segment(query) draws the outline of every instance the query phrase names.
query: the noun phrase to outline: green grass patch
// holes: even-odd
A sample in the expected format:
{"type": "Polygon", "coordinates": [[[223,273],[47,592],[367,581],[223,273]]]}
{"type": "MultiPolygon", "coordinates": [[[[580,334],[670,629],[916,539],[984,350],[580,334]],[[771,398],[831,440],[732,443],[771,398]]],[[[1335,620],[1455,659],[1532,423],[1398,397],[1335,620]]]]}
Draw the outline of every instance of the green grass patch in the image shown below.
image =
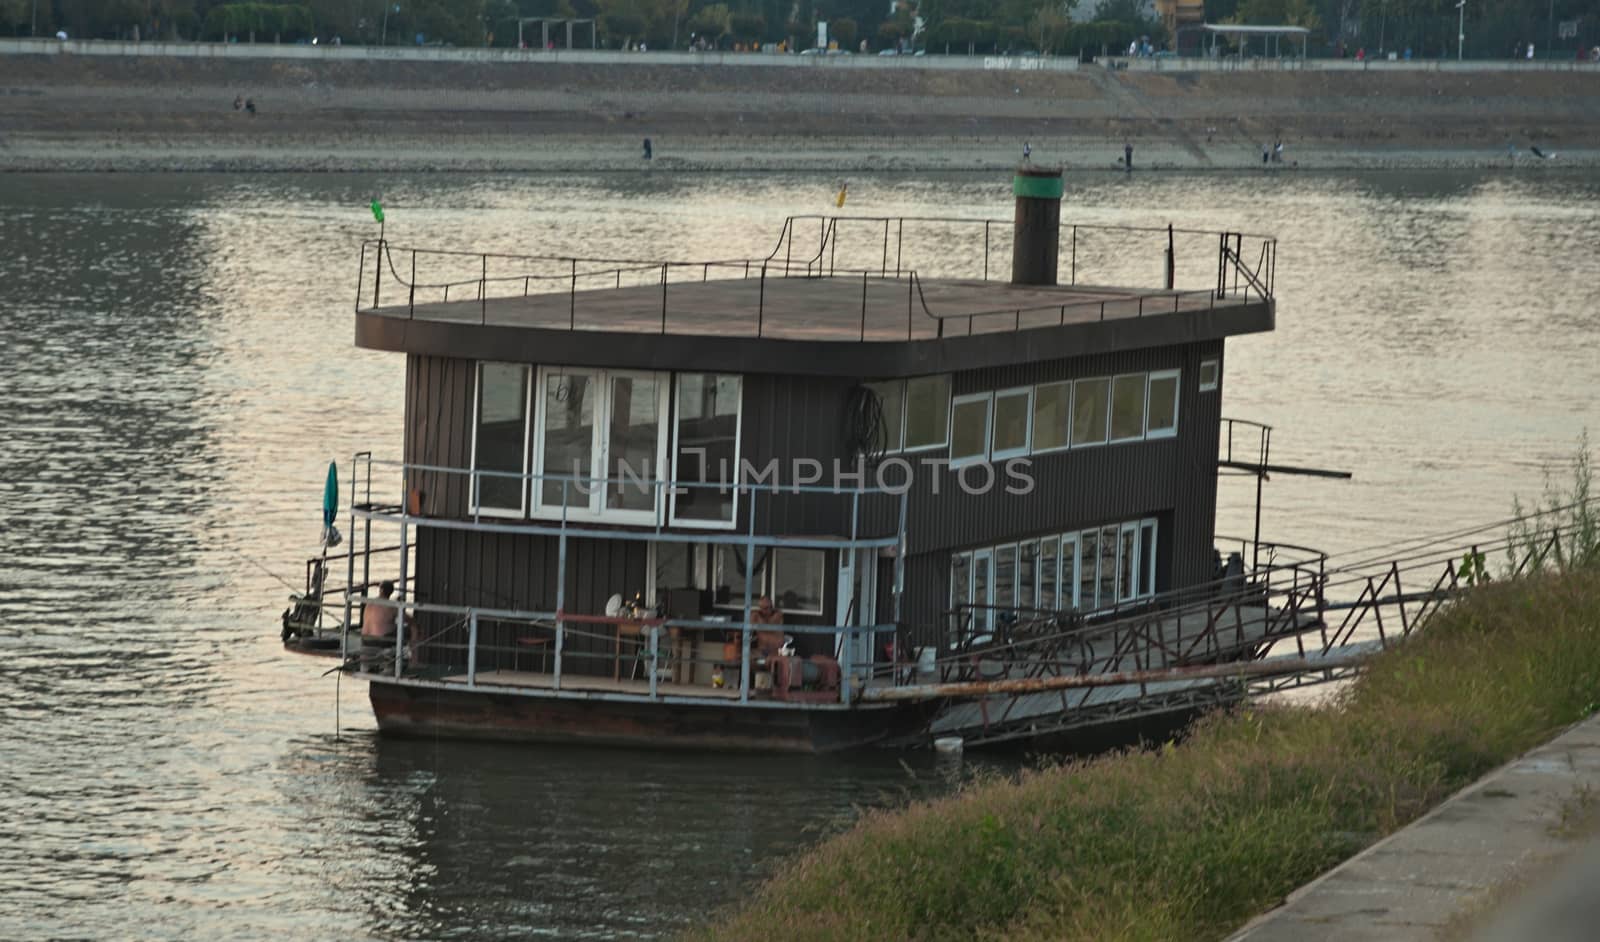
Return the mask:
{"type": "Polygon", "coordinates": [[[1220,938],[1307,881],[1413,819],[1454,791],[1595,710],[1600,697],[1600,570],[1586,568],[1488,584],[1438,613],[1406,644],[1377,658],[1358,679],[1322,707],[1248,707],[1207,717],[1178,745],[1075,762],[971,785],[951,797],[864,816],[854,827],[785,863],[743,906],[714,920],[702,936],[711,939],[964,939],[1209,940],[1220,938]]]}

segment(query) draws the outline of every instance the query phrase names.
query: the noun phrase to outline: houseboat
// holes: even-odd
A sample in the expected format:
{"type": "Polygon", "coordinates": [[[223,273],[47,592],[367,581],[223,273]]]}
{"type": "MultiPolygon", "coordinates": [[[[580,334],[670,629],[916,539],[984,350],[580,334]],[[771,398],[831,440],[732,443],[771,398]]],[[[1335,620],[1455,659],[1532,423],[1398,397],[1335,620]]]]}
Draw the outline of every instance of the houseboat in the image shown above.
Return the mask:
{"type": "Polygon", "coordinates": [[[773,249],[752,259],[665,262],[443,252],[373,241],[363,247],[355,324],[356,346],[405,355],[404,454],[391,461],[362,453],[348,469],[347,552],[325,559],[343,588],[318,597],[336,611],[349,669],[365,679],[383,733],[760,751],[825,751],[921,736],[952,695],[940,683],[988,679],[1019,635],[1071,637],[1098,669],[1170,668],[1249,655],[1275,630],[1262,607],[1232,644],[1168,645],[1159,631],[1185,631],[1172,607],[1218,578],[1214,525],[1226,338],[1273,329],[1275,241],[1255,236],[1063,224],[1061,173],[1025,164],[1013,178],[1013,220],[789,217],[773,249]],[[1133,613],[1154,613],[1167,624],[1135,651],[1113,636],[1081,633],[1133,613]],[[355,650],[353,629],[372,606],[391,611],[394,643],[355,650]],[[1090,270],[1137,261],[1157,286],[1092,284],[1090,270]],[[1178,269],[1200,272],[1197,286],[1178,287],[1178,269]]]}

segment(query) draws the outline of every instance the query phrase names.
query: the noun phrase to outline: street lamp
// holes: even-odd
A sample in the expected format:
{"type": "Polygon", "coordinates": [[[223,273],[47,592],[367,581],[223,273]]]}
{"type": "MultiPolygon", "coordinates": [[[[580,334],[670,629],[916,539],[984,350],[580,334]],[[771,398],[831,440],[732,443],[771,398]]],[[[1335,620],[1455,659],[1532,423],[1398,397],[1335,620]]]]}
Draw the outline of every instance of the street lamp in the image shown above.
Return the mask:
{"type": "Polygon", "coordinates": [[[1458,25],[1458,62],[1462,61],[1462,49],[1464,42],[1464,9],[1466,4],[1466,0],[1458,0],[1456,6],[1459,12],[1458,25]]]}

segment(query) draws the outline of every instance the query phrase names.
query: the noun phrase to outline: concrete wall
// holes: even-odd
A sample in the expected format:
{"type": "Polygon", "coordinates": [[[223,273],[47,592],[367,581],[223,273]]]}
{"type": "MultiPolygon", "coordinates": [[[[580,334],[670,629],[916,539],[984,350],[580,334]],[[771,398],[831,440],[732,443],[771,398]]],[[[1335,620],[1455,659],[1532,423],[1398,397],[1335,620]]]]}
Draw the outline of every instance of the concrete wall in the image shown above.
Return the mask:
{"type": "Polygon", "coordinates": [[[922,69],[949,71],[1076,71],[1079,65],[1075,57],[814,55],[708,52],[627,52],[615,50],[557,50],[396,46],[314,45],[259,43],[141,42],[106,40],[0,39],[0,55],[57,55],[306,60],[355,62],[384,61],[474,63],[559,63],[614,66],[645,65],[776,67],[849,70],[922,69]]]}

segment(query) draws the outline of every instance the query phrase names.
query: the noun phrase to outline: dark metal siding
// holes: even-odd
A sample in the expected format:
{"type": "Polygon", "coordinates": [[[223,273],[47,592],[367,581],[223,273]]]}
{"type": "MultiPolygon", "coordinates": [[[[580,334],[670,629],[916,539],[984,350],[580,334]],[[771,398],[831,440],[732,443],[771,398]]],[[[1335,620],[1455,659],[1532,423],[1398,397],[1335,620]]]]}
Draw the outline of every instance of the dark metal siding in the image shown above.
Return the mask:
{"type": "MultiPolygon", "coordinates": [[[[410,355],[407,359],[404,453],[406,463],[466,469],[471,465],[476,367],[475,362],[456,358],[410,355]]],[[[429,516],[464,517],[468,512],[470,493],[466,476],[419,472],[407,486],[421,489],[424,495],[423,510],[429,516]]]]}

